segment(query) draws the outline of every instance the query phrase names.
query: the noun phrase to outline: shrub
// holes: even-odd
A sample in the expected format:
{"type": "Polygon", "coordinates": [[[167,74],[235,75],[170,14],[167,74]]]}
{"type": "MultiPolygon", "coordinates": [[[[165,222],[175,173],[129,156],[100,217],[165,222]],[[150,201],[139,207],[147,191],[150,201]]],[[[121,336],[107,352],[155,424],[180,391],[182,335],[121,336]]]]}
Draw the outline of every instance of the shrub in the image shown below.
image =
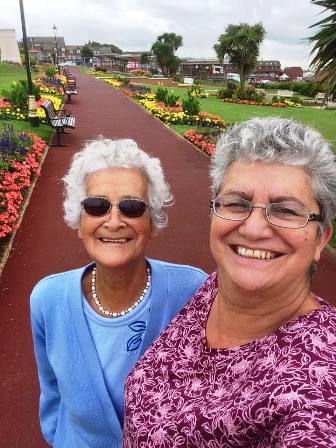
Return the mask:
{"type": "Polygon", "coordinates": [[[301,101],[299,96],[295,95],[293,95],[292,100],[292,102],[297,103],[299,104],[301,101]]]}
{"type": "Polygon", "coordinates": [[[255,92],[252,96],[251,99],[257,102],[262,102],[264,100],[265,94],[259,92],[255,92]]]}
{"type": "Polygon", "coordinates": [[[293,90],[298,93],[305,96],[311,97],[315,97],[318,92],[323,91],[323,87],[322,89],[321,86],[314,82],[310,81],[301,81],[293,83],[293,90]]]}
{"type": "Polygon", "coordinates": [[[248,86],[245,90],[244,92],[237,91],[237,98],[247,100],[251,100],[255,94],[256,92],[255,88],[252,86],[248,86]]]}
{"type": "Polygon", "coordinates": [[[189,115],[197,115],[200,110],[200,104],[197,98],[188,96],[187,98],[182,100],[182,105],[183,111],[189,115]]]}
{"type": "Polygon", "coordinates": [[[168,95],[168,90],[167,88],[159,87],[158,88],[156,92],[156,97],[159,102],[163,102],[165,103],[167,95],[168,95]]]}
{"type": "Polygon", "coordinates": [[[48,67],[45,71],[47,77],[50,78],[54,78],[55,76],[58,72],[56,68],[54,67],[48,67]]]}
{"type": "MultiPolygon", "coordinates": [[[[28,112],[28,83],[24,80],[17,81],[19,82],[13,81],[11,84],[11,91],[1,91],[4,98],[10,101],[11,105],[21,110],[21,112],[28,112]]],[[[33,93],[35,100],[39,100],[41,98],[40,89],[37,85],[33,85],[33,93]]]]}
{"type": "Polygon", "coordinates": [[[280,101],[279,97],[276,95],[273,96],[271,101],[273,102],[271,103],[276,103],[280,101]]]}
{"type": "Polygon", "coordinates": [[[179,98],[179,96],[175,95],[172,93],[167,93],[164,103],[168,106],[172,106],[170,107],[176,106],[176,104],[179,98]]]}
{"type": "Polygon", "coordinates": [[[220,88],[217,95],[219,99],[230,98],[232,98],[233,91],[225,87],[224,88],[220,88]]]}

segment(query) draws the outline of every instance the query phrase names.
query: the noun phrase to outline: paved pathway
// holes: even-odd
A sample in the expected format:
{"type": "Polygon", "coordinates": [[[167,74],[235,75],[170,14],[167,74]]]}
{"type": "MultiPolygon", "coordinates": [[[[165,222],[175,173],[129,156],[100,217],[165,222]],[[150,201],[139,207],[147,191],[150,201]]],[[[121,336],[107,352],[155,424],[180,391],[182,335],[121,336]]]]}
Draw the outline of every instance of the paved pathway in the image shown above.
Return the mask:
{"type": "MultiPolygon", "coordinates": [[[[1,326],[0,367],[1,376],[0,403],[0,448],[41,448],[46,446],[40,434],[38,420],[38,387],[30,331],[28,298],[33,285],[45,275],[79,266],[89,261],[75,232],[65,226],[62,217],[62,178],[68,167],[73,154],[80,149],[84,141],[101,135],[113,138],[133,138],[148,152],[160,158],[176,199],[175,206],[169,210],[169,227],[149,246],[148,255],[170,261],[197,265],[209,272],[215,267],[208,249],[209,222],[207,210],[209,196],[208,181],[208,159],[129,99],[102,82],[77,73],[79,94],[68,107],[77,116],[77,127],[71,134],[62,137],[68,148],[50,148],[21,227],[18,231],[13,249],[0,280],[0,316],[1,326]]],[[[315,283],[315,290],[325,296],[336,301],[336,282],[332,279],[336,272],[336,258],[326,253],[315,283]]]]}

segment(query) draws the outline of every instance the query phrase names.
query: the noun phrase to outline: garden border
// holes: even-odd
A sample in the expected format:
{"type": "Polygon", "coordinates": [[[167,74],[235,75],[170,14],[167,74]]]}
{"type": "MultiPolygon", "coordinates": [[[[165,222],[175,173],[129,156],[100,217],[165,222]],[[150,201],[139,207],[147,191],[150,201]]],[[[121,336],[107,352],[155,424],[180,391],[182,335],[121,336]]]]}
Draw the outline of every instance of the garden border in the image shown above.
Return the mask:
{"type": "MultiPolygon", "coordinates": [[[[17,228],[12,231],[8,241],[4,245],[4,250],[0,254],[0,278],[10,254],[18,228],[17,228]]],[[[31,196],[35,187],[37,180],[40,176],[35,174],[22,204],[20,212],[17,221],[18,227],[20,226],[24,216],[26,209],[29,204],[31,196]]],[[[49,145],[52,140],[54,136],[54,132],[50,138],[49,142],[46,145],[43,152],[40,160],[39,169],[41,170],[49,150],[49,145]]]]}

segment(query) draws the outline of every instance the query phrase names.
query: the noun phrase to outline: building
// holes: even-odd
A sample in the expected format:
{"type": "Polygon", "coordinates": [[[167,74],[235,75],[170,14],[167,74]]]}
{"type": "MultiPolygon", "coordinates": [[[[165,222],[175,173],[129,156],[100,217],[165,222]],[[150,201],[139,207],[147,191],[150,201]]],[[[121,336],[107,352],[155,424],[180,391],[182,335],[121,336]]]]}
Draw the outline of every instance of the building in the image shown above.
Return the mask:
{"type": "Polygon", "coordinates": [[[71,61],[77,64],[81,64],[83,59],[81,55],[81,51],[83,47],[83,45],[67,45],[65,46],[66,52],[66,57],[67,61],[71,61]]]}
{"type": "MultiPolygon", "coordinates": [[[[56,52],[58,61],[61,62],[66,59],[66,49],[65,44],[64,37],[27,37],[28,52],[36,57],[39,62],[50,62],[55,61],[56,52]]],[[[22,39],[19,43],[20,48],[24,47],[23,46],[22,39]]]]}
{"type": "Polygon", "coordinates": [[[283,73],[284,73],[288,76],[289,80],[302,80],[303,78],[303,69],[300,67],[286,67],[285,69],[284,67],[283,73]]]}
{"type": "Polygon", "coordinates": [[[281,64],[278,60],[260,60],[251,74],[249,79],[259,82],[263,80],[277,81],[279,77],[282,73],[281,64]]]}
{"type": "Polygon", "coordinates": [[[17,63],[21,65],[21,61],[19,49],[16,37],[15,29],[9,28],[0,28],[0,63],[5,61],[17,63]]]}
{"type": "MultiPolygon", "coordinates": [[[[229,62],[225,61],[222,63],[217,59],[183,59],[180,65],[180,75],[189,77],[200,78],[227,79],[228,74],[234,74],[239,75],[238,67],[229,62]]],[[[282,73],[280,62],[275,60],[269,60],[265,61],[258,61],[257,66],[251,74],[250,76],[250,80],[258,82],[264,80],[276,81],[282,73]]]]}

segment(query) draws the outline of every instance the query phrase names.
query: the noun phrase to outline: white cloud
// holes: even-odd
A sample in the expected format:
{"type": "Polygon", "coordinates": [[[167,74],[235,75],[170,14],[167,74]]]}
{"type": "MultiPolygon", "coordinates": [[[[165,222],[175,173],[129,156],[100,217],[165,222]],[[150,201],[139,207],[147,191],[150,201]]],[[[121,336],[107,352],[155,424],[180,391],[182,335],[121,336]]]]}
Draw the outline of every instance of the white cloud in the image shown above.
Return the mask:
{"type": "MultiPolygon", "coordinates": [[[[314,32],[307,28],[321,18],[317,14],[322,10],[311,4],[310,0],[233,0],[229,2],[221,0],[114,0],[58,0],[57,5],[49,0],[24,0],[27,35],[44,36],[53,35],[52,30],[54,23],[58,29],[57,35],[65,37],[66,44],[83,44],[90,40],[118,45],[124,51],[149,50],[158,35],[167,32],[174,32],[183,36],[184,45],[178,52],[179,57],[215,57],[213,46],[228,24],[244,22],[252,24],[262,21],[267,33],[259,55],[263,59],[278,59],[283,66],[299,65],[305,68],[309,66],[309,47],[304,39],[314,32]]],[[[0,28],[9,27],[16,28],[18,38],[22,37],[19,6],[17,1],[0,0],[0,4],[6,2],[1,9],[0,28]]]]}

